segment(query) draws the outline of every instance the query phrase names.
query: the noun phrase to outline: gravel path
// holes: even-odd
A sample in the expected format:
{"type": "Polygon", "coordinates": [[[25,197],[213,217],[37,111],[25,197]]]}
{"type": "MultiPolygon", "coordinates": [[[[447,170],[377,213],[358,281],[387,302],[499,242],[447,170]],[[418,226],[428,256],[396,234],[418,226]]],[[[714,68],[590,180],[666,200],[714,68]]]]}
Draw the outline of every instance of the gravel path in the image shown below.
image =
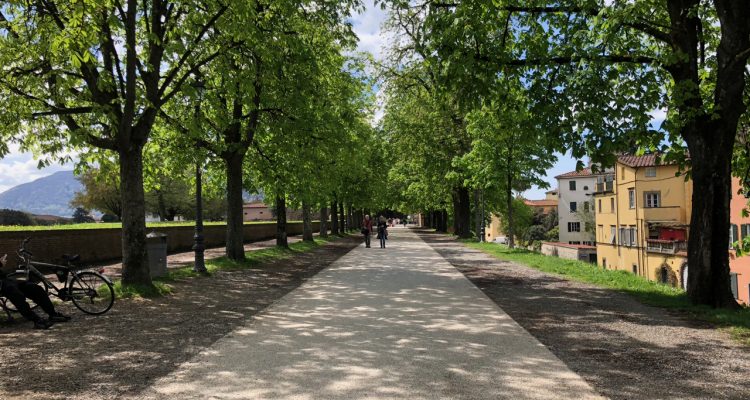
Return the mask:
{"type": "Polygon", "coordinates": [[[57,324],[47,331],[32,330],[28,322],[0,323],[0,400],[17,399],[107,399],[130,398],[157,379],[170,373],[179,365],[239,326],[247,319],[291,291],[361,242],[359,237],[342,239],[292,258],[237,271],[219,271],[211,277],[187,279],[173,283],[174,293],[164,298],[118,300],[111,312],[99,317],[86,316],[67,303],[59,307],[74,316],[71,322],[57,324]]]}
{"type": "Polygon", "coordinates": [[[402,399],[406,400],[433,399],[601,399],[592,388],[485,296],[460,273],[412,232],[403,228],[391,228],[386,249],[358,247],[276,303],[184,364],[179,370],[158,381],[145,394],[153,400],[252,399],[402,399]]]}
{"type": "Polygon", "coordinates": [[[746,399],[750,398],[750,350],[735,343],[725,334],[704,323],[691,321],[675,313],[641,304],[627,295],[587,284],[569,281],[519,264],[498,260],[477,250],[469,249],[447,236],[421,232],[420,236],[457,268],[513,318],[602,394],[614,399],[746,399]]]}

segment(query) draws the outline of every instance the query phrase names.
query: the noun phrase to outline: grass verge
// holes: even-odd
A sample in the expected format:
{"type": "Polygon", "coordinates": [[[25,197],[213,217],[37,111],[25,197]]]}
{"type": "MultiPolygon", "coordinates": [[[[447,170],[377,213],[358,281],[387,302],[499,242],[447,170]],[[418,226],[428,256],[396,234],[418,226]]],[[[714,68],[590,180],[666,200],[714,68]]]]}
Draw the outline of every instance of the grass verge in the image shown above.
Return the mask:
{"type": "MultiPolygon", "coordinates": [[[[275,247],[253,251],[245,252],[246,260],[239,262],[222,257],[206,260],[206,266],[209,276],[219,270],[234,270],[255,267],[264,263],[290,258],[298,254],[309,251],[334,240],[336,236],[323,238],[316,237],[314,242],[299,242],[293,243],[286,249],[275,247]]],[[[147,298],[168,295],[172,293],[171,283],[181,279],[202,277],[202,275],[194,271],[192,264],[181,268],[169,270],[166,276],[153,279],[153,286],[129,285],[123,286],[120,280],[114,283],[116,298],[129,298],[140,297],[147,298]]]]}
{"type": "Polygon", "coordinates": [[[643,303],[654,306],[682,311],[697,319],[711,323],[731,334],[732,338],[745,345],[750,347],[750,308],[744,307],[738,310],[725,310],[693,305],[683,290],[654,282],[626,271],[614,270],[604,270],[592,264],[574,260],[569,260],[537,253],[522,249],[510,249],[506,246],[492,243],[479,243],[464,241],[465,246],[480,250],[496,258],[520,263],[544,272],[555,274],[571,280],[589,283],[608,288],[631,295],[643,303]]]}

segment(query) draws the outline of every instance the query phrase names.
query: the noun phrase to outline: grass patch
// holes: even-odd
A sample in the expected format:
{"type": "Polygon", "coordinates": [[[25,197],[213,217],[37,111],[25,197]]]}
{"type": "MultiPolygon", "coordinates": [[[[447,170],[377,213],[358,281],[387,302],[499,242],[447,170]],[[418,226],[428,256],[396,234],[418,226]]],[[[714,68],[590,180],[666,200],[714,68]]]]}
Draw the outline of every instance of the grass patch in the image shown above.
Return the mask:
{"type": "MultiPolygon", "coordinates": [[[[275,247],[245,253],[246,259],[241,262],[234,261],[224,257],[210,259],[205,262],[209,276],[219,270],[234,270],[253,267],[268,262],[289,258],[301,253],[307,252],[327,243],[336,240],[335,236],[325,238],[316,237],[314,242],[299,242],[293,243],[286,249],[275,247]]],[[[164,296],[172,293],[172,286],[168,284],[182,279],[202,277],[202,275],[194,271],[192,264],[181,268],[169,270],[166,276],[152,279],[153,286],[137,285],[123,285],[120,280],[114,282],[115,298],[148,298],[164,296]]]]}
{"type": "Polygon", "coordinates": [[[152,286],[140,285],[123,285],[121,281],[118,280],[113,283],[116,299],[131,298],[149,298],[165,296],[172,293],[172,287],[163,282],[154,280],[152,286]]]}
{"type": "Polygon", "coordinates": [[[693,305],[683,290],[658,283],[625,271],[617,270],[606,270],[592,264],[574,260],[569,260],[537,253],[522,249],[510,249],[506,246],[492,243],[480,243],[464,241],[466,246],[480,250],[497,258],[520,263],[544,272],[555,274],[571,280],[589,283],[626,293],[646,304],[659,307],[678,310],[686,312],[696,319],[711,323],[729,332],[732,337],[743,344],[750,346],[750,308],[744,307],[738,310],[725,310],[693,305]]]}
{"type": "MultiPolygon", "coordinates": [[[[304,242],[302,241],[290,244],[288,249],[274,247],[247,252],[245,253],[246,259],[240,262],[223,257],[206,260],[206,269],[210,275],[219,270],[234,270],[253,267],[265,263],[293,257],[295,255],[309,251],[334,240],[334,237],[324,238],[315,237],[314,242],[304,242]]],[[[193,278],[203,276],[193,270],[193,264],[181,268],[170,270],[166,276],[154,279],[154,281],[164,283],[173,282],[180,279],[193,278]]]]}

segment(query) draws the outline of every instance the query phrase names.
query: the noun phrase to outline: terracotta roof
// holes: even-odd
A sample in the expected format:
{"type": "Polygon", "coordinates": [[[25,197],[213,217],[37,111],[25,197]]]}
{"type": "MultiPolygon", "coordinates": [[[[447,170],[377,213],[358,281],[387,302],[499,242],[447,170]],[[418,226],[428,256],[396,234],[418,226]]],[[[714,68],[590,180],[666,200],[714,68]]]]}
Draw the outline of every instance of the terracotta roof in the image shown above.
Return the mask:
{"type": "Polygon", "coordinates": [[[662,165],[669,165],[673,163],[662,162],[656,163],[661,154],[655,153],[641,155],[640,156],[629,154],[622,155],[618,156],[618,162],[626,165],[633,168],[644,167],[648,167],[662,165]]]}
{"type": "Polygon", "coordinates": [[[545,199],[541,200],[523,200],[526,205],[539,207],[552,206],[557,206],[558,204],[558,200],[552,200],[545,199]]]}
{"type": "Polygon", "coordinates": [[[573,171],[562,174],[555,177],[557,179],[564,178],[568,178],[586,176],[590,176],[594,175],[591,170],[591,168],[583,168],[582,170],[578,171],[573,171]]]}

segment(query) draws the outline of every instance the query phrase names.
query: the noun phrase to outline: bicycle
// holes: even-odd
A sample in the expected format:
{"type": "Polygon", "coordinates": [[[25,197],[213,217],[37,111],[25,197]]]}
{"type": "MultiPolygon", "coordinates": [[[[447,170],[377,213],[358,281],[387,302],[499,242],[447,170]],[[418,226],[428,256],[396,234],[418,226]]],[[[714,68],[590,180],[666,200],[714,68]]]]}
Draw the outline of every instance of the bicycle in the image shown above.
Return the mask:
{"type": "MultiPolygon", "coordinates": [[[[7,278],[35,283],[40,285],[48,295],[53,295],[63,301],[72,301],[76,308],[87,314],[94,315],[101,315],[110,310],[114,303],[115,297],[114,289],[111,280],[102,274],[103,270],[96,271],[89,269],[80,270],[73,264],[81,258],[77,255],[70,256],[62,255],[66,265],[55,264],[32,261],[32,253],[25,248],[30,239],[26,238],[22,242],[17,253],[20,261],[17,270],[9,274],[7,278]],[[49,280],[38,268],[52,270],[62,285],[61,289],[49,280]]],[[[11,303],[3,302],[2,306],[6,309],[6,313],[17,311],[11,303]]],[[[35,304],[31,304],[32,309],[39,306],[35,304]]]]}

